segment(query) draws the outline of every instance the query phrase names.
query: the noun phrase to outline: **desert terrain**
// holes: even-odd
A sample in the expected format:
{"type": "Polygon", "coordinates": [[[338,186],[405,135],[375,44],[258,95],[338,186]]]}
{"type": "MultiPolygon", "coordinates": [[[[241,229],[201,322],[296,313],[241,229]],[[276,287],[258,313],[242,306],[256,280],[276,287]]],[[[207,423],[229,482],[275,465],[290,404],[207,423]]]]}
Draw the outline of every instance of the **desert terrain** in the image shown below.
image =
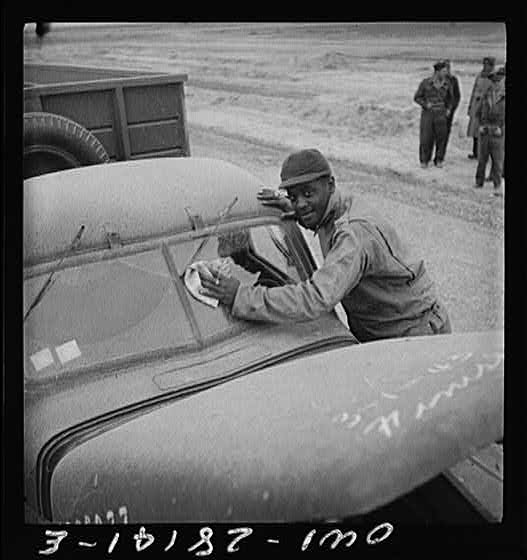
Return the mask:
{"type": "MultiPolygon", "coordinates": [[[[268,187],[278,184],[280,164],[290,151],[303,147],[317,147],[329,158],[338,186],[365,198],[391,221],[416,254],[424,258],[441,298],[449,310],[454,331],[498,329],[504,327],[504,199],[493,196],[491,182],[480,190],[473,189],[476,162],[467,158],[473,140],[466,137],[467,109],[472,86],[484,56],[494,56],[499,67],[506,61],[506,25],[497,23],[391,23],[387,24],[345,23],[164,23],[142,24],[82,25],[52,24],[51,31],[39,42],[30,24],[24,29],[24,62],[55,63],[186,74],[186,106],[192,155],[224,159],[248,169],[268,187]],[[419,168],[418,147],[420,107],[412,100],[420,81],[432,73],[432,66],[438,58],[451,58],[453,72],[459,79],[462,98],[454,120],[444,168],[419,168]]],[[[307,240],[319,255],[316,239],[306,232],[307,240]]]]}

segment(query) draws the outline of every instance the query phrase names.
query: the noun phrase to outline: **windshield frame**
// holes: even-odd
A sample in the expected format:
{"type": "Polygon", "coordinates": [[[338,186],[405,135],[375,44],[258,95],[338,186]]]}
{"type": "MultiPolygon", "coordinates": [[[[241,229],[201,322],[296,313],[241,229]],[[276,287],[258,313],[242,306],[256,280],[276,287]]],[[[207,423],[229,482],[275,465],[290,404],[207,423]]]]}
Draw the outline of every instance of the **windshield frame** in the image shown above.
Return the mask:
{"type": "MultiPolygon", "coordinates": [[[[163,257],[187,319],[190,324],[194,337],[193,341],[153,350],[144,350],[127,355],[104,359],[91,364],[67,368],[68,376],[96,372],[105,374],[110,371],[139,366],[149,363],[181,356],[188,356],[211,347],[245,331],[251,332],[263,326],[233,319],[221,305],[217,310],[226,316],[231,327],[215,335],[203,335],[189,301],[192,296],[187,292],[183,281],[176,268],[174,260],[170,253],[170,248],[185,242],[198,240],[240,228],[254,228],[260,226],[277,225],[282,228],[293,250],[293,257],[299,276],[303,279],[309,278],[314,270],[314,261],[300,230],[294,222],[282,220],[275,215],[242,219],[227,220],[218,227],[215,223],[201,229],[182,232],[172,235],[157,235],[147,239],[142,239],[111,248],[87,250],[83,252],[81,248],[74,254],[24,268],[24,281],[53,272],[57,275],[63,270],[93,263],[102,263],[145,252],[158,250],[163,257]]],[[[40,371],[39,375],[26,375],[25,380],[31,383],[45,383],[56,378],[56,372],[47,374],[40,371]]]]}

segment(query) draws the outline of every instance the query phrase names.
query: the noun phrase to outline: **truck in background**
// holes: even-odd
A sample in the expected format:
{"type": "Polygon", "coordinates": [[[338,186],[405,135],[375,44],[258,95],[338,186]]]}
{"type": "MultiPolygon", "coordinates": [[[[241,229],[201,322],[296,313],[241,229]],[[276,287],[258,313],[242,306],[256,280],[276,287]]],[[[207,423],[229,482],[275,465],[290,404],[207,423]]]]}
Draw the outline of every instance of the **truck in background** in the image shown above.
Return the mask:
{"type": "Polygon", "coordinates": [[[190,156],[184,93],[185,74],[161,74],[65,65],[24,64],[24,178],[83,165],[162,156],[190,156]]]}

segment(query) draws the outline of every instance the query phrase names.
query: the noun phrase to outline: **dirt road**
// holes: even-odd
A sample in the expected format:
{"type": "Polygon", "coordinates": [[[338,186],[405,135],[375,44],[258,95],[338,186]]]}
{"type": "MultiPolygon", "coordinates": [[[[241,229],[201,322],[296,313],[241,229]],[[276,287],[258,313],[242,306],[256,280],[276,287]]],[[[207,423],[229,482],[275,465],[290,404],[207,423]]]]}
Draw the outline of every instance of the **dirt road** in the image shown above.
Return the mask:
{"type": "MultiPolygon", "coordinates": [[[[124,26],[54,27],[39,46],[29,29],[25,32],[25,61],[74,64],[187,74],[186,99],[192,156],[215,157],[233,162],[253,172],[266,185],[276,185],[280,166],[288,152],[299,147],[318,147],[329,157],[339,186],[363,196],[389,218],[418,255],[422,255],[451,314],[454,329],[461,331],[503,328],[503,266],[503,200],[492,196],[488,184],[482,192],[473,190],[475,164],[466,158],[472,143],[465,137],[467,102],[483,56],[494,55],[499,66],[505,59],[505,28],[499,24],[402,24],[397,26],[358,24],[176,24],[124,26]],[[462,99],[453,126],[445,168],[420,170],[417,157],[419,109],[412,99],[419,81],[430,74],[433,61],[448,56],[461,85],[462,99]]],[[[318,253],[317,245],[308,232],[307,238],[318,253]]]]}

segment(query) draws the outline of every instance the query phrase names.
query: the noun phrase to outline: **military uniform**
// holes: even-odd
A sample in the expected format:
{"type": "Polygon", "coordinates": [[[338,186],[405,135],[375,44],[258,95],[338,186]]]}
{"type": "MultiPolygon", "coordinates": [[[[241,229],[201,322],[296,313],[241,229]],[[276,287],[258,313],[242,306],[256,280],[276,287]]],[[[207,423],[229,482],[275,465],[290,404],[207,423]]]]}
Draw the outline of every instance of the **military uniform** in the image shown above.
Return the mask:
{"type": "Polygon", "coordinates": [[[476,172],[476,186],[482,187],[485,179],[485,171],[489,156],[492,162],[490,176],[496,190],[500,188],[503,172],[505,137],[505,88],[500,85],[492,85],[487,91],[483,97],[476,113],[479,123],[479,137],[478,164],[476,172]]]}
{"type": "Polygon", "coordinates": [[[434,163],[441,163],[444,158],[448,134],[447,113],[451,112],[453,104],[453,95],[449,79],[439,80],[433,76],[422,80],[414,96],[414,101],[422,107],[420,126],[419,158],[422,165],[428,165],[435,145],[434,163]]]}
{"type": "Polygon", "coordinates": [[[412,259],[392,227],[372,211],[354,199],[344,197],[336,190],[331,196],[323,217],[316,229],[325,261],[308,281],[275,288],[239,286],[231,310],[234,316],[246,319],[279,322],[310,320],[342,303],[352,332],[361,342],[384,338],[423,335],[451,332],[447,310],[438,302],[433,283],[425,270],[424,261],[412,259]]]}
{"type": "MultiPolygon", "coordinates": [[[[474,159],[478,157],[479,118],[477,113],[482,100],[486,92],[492,84],[489,75],[490,71],[484,71],[479,72],[475,80],[469,102],[468,111],[469,121],[467,129],[467,136],[473,138],[473,154],[469,155],[474,159]]],[[[494,66],[495,60],[493,57],[486,57],[482,63],[494,66]]]]}

